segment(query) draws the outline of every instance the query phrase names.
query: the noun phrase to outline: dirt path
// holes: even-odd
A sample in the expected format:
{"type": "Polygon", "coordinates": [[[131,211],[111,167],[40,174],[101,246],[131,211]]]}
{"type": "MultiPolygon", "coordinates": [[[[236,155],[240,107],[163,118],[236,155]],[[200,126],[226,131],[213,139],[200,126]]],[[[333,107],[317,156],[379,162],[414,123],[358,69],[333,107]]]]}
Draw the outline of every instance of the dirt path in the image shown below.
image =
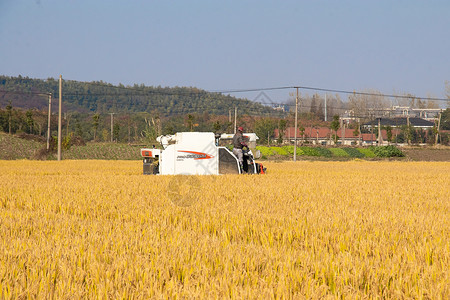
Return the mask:
{"type": "Polygon", "coordinates": [[[411,148],[413,149],[401,149],[404,154],[410,159],[414,161],[450,161],[450,148],[440,149],[417,149],[411,148]]]}

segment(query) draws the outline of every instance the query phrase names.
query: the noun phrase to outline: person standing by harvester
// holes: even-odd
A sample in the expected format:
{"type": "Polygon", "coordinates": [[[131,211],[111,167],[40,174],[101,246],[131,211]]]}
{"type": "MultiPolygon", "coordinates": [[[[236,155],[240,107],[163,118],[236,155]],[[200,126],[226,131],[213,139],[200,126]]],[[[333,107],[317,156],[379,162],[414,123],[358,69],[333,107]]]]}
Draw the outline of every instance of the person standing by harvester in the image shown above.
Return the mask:
{"type": "Polygon", "coordinates": [[[243,134],[243,127],[238,127],[237,132],[233,137],[233,153],[238,159],[241,171],[243,170],[243,148],[245,147],[249,148],[245,142],[243,134]]]}

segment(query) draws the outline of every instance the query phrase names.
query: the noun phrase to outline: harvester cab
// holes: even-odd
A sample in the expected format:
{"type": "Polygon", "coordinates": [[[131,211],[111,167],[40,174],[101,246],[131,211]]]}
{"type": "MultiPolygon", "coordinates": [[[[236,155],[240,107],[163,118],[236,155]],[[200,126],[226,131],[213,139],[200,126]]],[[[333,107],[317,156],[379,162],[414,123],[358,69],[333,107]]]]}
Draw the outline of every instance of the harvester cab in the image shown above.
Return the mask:
{"type": "MultiPolygon", "coordinates": [[[[156,139],[161,145],[162,149],[150,148],[145,148],[141,149],[141,155],[143,158],[143,168],[144,174],[179,175],[208,175],[231,174],[264,174],[266,169],[261,164],[254,161],[255,158],[253,152],[249,149],[244,151],[244,159],[243,168],[241,169],[237,158],[227,147],[219,145],[221,140],[226,141],[231,135],[223,134],[219,136],[211,132],[181,132],[174,135],[161,136],[156,139]]],[[[253,140],[256,146],[257,135],[253,133],[243,135],[249,138],[250,144],[253,140]]]]}

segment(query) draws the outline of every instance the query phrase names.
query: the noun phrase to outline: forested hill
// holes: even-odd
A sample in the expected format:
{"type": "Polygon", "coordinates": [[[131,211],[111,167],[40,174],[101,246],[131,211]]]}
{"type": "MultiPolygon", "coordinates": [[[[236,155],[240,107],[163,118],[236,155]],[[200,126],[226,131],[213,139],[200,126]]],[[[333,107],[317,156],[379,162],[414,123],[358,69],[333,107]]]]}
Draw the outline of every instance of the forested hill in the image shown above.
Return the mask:
{"type": "MultiPolygon", "coordinates": [[[[103,82],[83,82],[68,80],[63,80],[62,90],[63,96],[63,110],[75,112],[94,112],[103,113],[112,112],[116,113],[127,112],[157,112],[162,115],[178,115],[190,113],[200,113],[207,112],[211,114],[222,115],[228,114],[230,109],[238,106],[240,114],[261,115],[275,112],[272,108],[247,100],[224,95],[219,93],[213,93],[190,87],[155,87],[142,85],[125,86],[121,84],[117,86],[103,82]]],[[[55,104],[59,94],[59,80],[51,78],[46,80],[23,77],[16,77],[0,76],[0,107],[4,107],[10,103],[14,107],[29,109],[35,108],[40,110],[48,108],[48,93],[52,93],[55,104]]]]}

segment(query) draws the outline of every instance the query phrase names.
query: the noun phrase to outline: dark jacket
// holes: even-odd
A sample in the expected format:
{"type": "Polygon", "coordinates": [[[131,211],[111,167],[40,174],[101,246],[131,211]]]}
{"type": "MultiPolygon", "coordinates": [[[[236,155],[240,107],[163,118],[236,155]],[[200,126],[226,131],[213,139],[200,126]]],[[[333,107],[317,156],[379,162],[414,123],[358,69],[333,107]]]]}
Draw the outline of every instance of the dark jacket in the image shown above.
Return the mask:
{"type": "Polygon", "coordinates": [[[245,142],[244,137],[241,132],[238,131],[233,137],[233,147],[238,149],[242,149],[243,147],[247,147],[247,146],[245,142]]]}

